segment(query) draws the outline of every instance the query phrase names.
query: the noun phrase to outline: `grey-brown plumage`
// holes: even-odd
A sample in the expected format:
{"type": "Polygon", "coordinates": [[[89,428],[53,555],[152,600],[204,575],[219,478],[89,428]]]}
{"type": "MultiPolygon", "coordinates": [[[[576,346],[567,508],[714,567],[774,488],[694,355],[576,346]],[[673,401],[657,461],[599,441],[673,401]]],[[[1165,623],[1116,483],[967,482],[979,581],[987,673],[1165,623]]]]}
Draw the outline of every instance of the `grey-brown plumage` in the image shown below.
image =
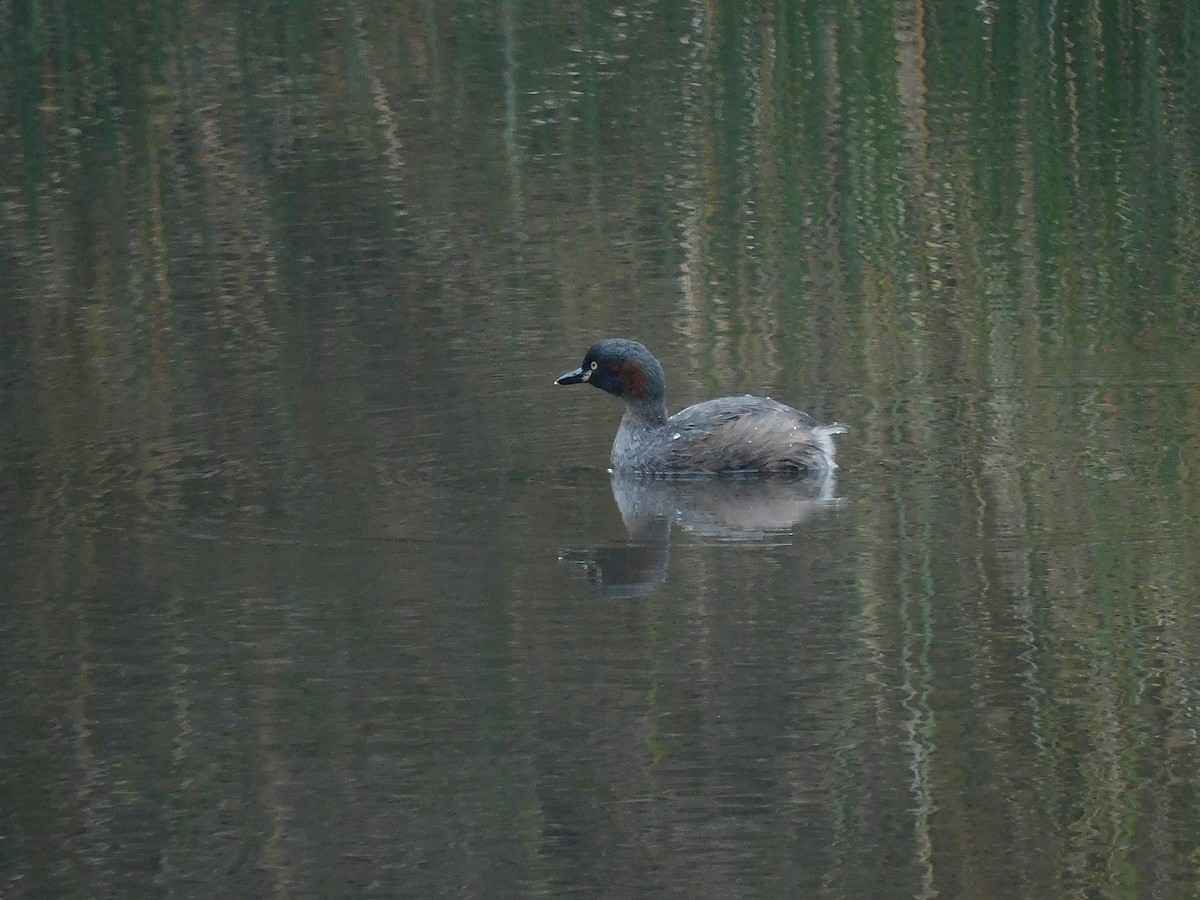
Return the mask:
{"type": "Polygon", "coordinates": [[[847,431],[841,424],[820,425],[810,415],[770,399],[752,396],[727,397],[695,404],[672,416],[667,415],[665,378],[660,364],[642,344],[624,339],[605,339],[590,347],[580,368],[560,377],[555,384],[589,383],[624,400],[626,408],[612,448],[611,464],[614,471],[652,475],[751,474],[781,474],[795,476],[835,469],[833,435],[847,431]]]}

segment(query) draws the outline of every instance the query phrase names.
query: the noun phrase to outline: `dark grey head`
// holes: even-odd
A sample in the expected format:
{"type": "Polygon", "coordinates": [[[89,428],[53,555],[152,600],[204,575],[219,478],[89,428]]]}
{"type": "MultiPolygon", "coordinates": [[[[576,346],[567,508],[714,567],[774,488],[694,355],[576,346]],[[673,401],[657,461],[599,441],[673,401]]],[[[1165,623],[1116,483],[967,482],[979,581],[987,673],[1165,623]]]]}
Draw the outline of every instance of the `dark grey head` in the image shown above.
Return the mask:
{"type": "Polygon", "coordinates": [[[635,341],[611,337],[597,342],[587,351],[581,367],[558,378],[555,383],[559,385],[588,383],[628,402],[659,402],[665,399],[665,378],[661,365],[645,346],[635,341]]]}

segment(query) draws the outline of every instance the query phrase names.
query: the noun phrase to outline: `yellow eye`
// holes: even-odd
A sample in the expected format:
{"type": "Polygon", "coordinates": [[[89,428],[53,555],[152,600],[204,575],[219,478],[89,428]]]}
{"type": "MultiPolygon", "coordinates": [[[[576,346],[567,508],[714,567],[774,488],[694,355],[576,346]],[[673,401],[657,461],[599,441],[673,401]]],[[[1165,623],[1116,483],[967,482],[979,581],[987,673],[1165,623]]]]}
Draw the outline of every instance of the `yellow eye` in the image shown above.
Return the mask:
{"type": "Polygon", "coordinates": [[[590,365],[591,370],[595,371],[598,367],[598,362],[596,361],[592,361],[590,365]]]}

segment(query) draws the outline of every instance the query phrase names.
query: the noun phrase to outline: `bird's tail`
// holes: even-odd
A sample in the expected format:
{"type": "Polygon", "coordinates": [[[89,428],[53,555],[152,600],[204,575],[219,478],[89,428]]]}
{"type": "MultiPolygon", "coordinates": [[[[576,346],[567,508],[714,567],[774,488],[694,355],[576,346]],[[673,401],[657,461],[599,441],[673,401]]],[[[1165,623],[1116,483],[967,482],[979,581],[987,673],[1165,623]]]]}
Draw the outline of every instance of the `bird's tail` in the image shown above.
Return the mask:
{"type": "Polygon", "coordinates": [[[816,444],[824,453],[828,457],[830,468],[837,468],[834,459],[836,449],[833,439],[833,435],[845,434],[848,430],[847,426],[839,423],[833,423],[824,425],[817,425],[811,430],[816,444]]]}

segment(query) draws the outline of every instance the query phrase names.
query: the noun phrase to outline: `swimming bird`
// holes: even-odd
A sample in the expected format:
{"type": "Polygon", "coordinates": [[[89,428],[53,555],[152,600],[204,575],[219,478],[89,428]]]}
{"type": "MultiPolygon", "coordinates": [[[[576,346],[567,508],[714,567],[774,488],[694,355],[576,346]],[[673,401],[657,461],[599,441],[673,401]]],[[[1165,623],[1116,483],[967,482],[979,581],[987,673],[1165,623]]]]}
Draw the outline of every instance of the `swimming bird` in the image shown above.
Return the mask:
{"type": "Polygon", "coordinates": [[[644,345],[632,340],[609,337],[590,346],[580,367],[557,378],[555,385],[589,384],[623,400],[626,407],[611,450],[610,461],[612,472],[656,476],[740,475],[785,475],[794,477],[824,473],[836,468],[833,435],[846,433],[845,425],[817,423],[810,415],[772,399],[748,395],[708,400],[668,416],[665,377],[660,363],[644,345]]]}

